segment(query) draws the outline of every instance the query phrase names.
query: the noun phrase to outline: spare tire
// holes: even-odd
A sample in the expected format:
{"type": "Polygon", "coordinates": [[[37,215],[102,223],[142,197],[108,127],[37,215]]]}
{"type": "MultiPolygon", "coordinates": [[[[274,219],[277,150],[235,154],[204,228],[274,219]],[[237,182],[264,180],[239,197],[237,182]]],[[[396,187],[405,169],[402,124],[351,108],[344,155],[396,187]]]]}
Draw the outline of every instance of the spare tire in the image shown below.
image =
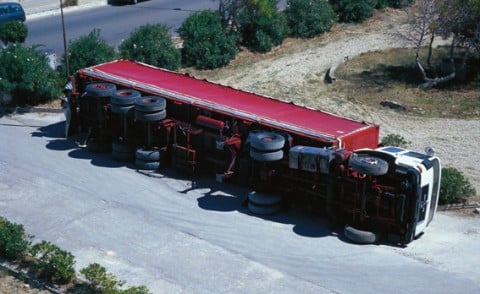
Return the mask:
{"type": "Polygon", "coordinates": [[[257,205],[264,205],[262,206],[269,205],[274,205],[279,204],[282,200],[282,196],[278,194],[273,194],[259,193],[255,191],[251,191],[248,195],[248,200],[253,203],[257,205]]]}
{"type": "Polygon", "coordinates": [[[167,117],[167,113],[165,109],[160,111],[151,113],[152,112],[145,112],[136,110],[135,113],[135,118],[138,120],[149,122],[152,122],[162,120],[167,117]]]}
{"type": "Polygon", "coordinates": [[[159,161],[160,159],[160,151],[156,150],[146,150],[143,148],[138,148],[136,151],[136,159],[149,162],[154,161],[159,161]]]}
{"type": "Polygon", "coordinates": [[[156,112],[164,110],[166,107],[166,101],[164,98],[157,96],[144,96],[146,97],[141,97],[136,99],[135,102],[135,109],[139,111],[146,112],[156,112]]]}
{"type": "Polygon", "coordinates": [[[249,202],[248,205],[248,209],[251,213],[259,215],[270,215],[279,212],[281,209],[281,205],[279,204],[265,206],[259,205],[254,204],[253,202],[249,202]]]}
{"type": "Polygon", "coordinates": [[[135,90],[131,89],[124,89],[116,91],[112,94],[111,98],[111,102],[112,104],[123,105],[133,105],[137,99],[141,97],[141,93],[135,90]]]}
{"type": "Polygon", "coordinates": [[[283,150],[279,150],[271,152],[259,152],[254,149],[250,149],[250,157],[256,161],[267,162],[277,161],[283,159],[284,154],[283,150]]]}
{"type": "Polygon", "coordinates": [[[113,96],[112,95],[116,90],[116,85],[109,83],[91,83],[93,84],[88,84],[86,87],[86,92],[88,96],[100,98],[113,96]]]}
{"type": "Polygon", "coordinates": [[[373,232],[360,230],[353,227],[347,224],[344,229],[344,234],[346,238],[355,243],[360,244],[371,244],[376,243],[379,239],[379,234],[373,232]]]}
{"type": "Polygon", "coordinates": [[[281,135],[276,133],[270,132],[259,132],[257,133],[249,133],[253,135],[249,135],[250,143],[251,148],[261,151],[275,151],[279,150],[283,148],[285,144],[285,138],[281,135]]]}
{"type": "Polygon", "coordinates": [[[134,107],[133,105],[125,105],[111,104],[111,112],[114,113],[122,115],[126,115],[128,116],[133,115],[133,111],[134,107]]]}
{"type": "Polygon", "coordinates": [[[351,155],[349,162],[349,166],[358,173],[373,176],[380,176],[385,175],[388,171],[389,167],[388,162],[382,159],[375,157],[367,155],[355,153],[351,155]]]}

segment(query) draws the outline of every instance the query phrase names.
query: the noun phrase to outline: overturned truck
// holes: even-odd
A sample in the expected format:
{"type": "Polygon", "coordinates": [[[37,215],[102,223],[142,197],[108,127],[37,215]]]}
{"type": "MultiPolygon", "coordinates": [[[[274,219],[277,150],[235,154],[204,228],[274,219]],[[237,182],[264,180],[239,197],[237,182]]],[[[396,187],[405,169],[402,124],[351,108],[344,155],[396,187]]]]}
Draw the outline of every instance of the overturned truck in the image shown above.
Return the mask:
{"type": "Polygon", "coordinates": [[[134,161],[139,170],[156,170],[160,168],[173,168],[188,173],[209,173],[221,182],[232,181],[249,187],[248,208],[253,214],[269,214],[277,212],[287,203],[299,203],[322,208],[329,220],[342,226],[346,237],[356,243],[375,243],[381,237],[392,242],[405,245],[422,234],[435,215],[438,200],[441,167],[438,157],[391,146],[379,146],[379,127],[365,122],[352,120],[332,114],[198,79],[133,61],[119,60],[79,70],[73,81],[74,87],[69,106],[71,113],[68,130],[70,135],[78,132],[88,134],[87,149],[93,152],[110,151],[113,158],[122,161],[134,161]]]}

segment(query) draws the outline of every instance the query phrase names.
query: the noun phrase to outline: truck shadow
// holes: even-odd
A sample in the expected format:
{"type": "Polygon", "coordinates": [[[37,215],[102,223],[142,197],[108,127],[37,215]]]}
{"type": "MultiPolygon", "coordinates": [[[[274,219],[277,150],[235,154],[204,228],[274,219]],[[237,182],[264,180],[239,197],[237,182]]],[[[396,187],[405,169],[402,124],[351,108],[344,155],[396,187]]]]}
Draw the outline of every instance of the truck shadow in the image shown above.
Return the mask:
{"type": "Polygon", "coordinates": [[[191,181],[189,187],[178,192],[183,194],[187,194],[191,191],[206,191],[201,193],[201,196],[197,198],[198,206],[205,210],[224,212],[228,212],[237,211],[243,214],[280,224],[292,226],[292,231],[296,234],[300,236],[312,238],[318,238],[330,236],[337,236],[338,234],[325,218],[319,213],[307,213],[301,210],[285,206],[280,212],[270,215],[259,215],[251,213],[247,206],[248,188],[242,187],[232,183],[223,184],[217,182],[212,178],[207,178],[206,176],[196,177],[194,179],[183,176],[169,170],[161,172],[165,177],[191,181]]]}

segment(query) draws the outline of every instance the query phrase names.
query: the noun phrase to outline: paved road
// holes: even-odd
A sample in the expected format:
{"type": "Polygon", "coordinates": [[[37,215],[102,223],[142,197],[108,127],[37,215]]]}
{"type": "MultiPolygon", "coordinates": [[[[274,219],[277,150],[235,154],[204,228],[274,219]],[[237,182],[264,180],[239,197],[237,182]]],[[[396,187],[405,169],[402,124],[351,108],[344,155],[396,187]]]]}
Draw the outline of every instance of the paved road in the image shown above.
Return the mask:
{"type": "MultiPolygon", "coordinates": [[[[113,6],[109,5],[96,6],[85,9],[75,10],[65,13],[64,17],[67,40],[74,40],[89,33],[95,28],[101,29],[101,37],[110,44],[117,47],[124,39],[128,38],[131,32],[142,25],[149,23],[161,23],[166,25],[171,28],[172,35],[174,34],[185,18],[189,16],[192,12],[208,8],[215,9],[218,4],[210,0],[169,0],[155,1],[148,1],[140,2],[136,5],[113,6]]],[[[60,56],[63,52],[63,39],[61,18],[59,14],[47,15],[43,17],[38,17],[28,20],[29,36],[26,42],[27,45],[41,44],[47,49],[53,50],[60,56]]]]}
{"type": "Polygon", "coordinates": [[[108,155],[96,156],[76,147],[75,141],[63,139],[63,116],[56,114],[26,114],[0,117],[0,214],[15,222],[22,223],[30,233],[36,236],[35,240],[48,240],[73,253],[77,259],[77,270],[93,262],[99,262],[120,278],[128,281],[132,285],[146,284],[154,293],[416,293],[480,293],[480,281],[478,245],[480,241],[479,219],[454,217],[441,213],[423,237],[404,249],[385,245],[358,246],[346,242],[341,234],[329,231],[323,218],[288,212],[265,219],[252,216],[240,205],[245,191],[241,188],[218,184],[211,178],[197,180],[196,185],[165,170],[152,177],[138,173],[130,166],[114,162],[108,155]]]}

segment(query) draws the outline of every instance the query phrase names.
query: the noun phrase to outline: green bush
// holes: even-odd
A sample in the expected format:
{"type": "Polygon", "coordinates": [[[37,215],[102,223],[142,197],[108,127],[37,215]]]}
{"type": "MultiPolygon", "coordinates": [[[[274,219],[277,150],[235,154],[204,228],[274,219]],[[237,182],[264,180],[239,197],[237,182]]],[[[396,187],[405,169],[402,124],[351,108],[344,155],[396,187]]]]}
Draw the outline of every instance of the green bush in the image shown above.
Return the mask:
{"type": "Polygon", "coordinates": [[[62,80],[58,72],[52,70],[49,66],[45,56],[33,48],[29,47],[25,47],[19,44],[11,44],[5,49],[0,51],[0,92],[12,93],[13,99],[12,104],[18,104],[22,105],[26,104],[35,105],[39,103],[58,98],[61,94],[62,80]]]}
{"type": "Polygon", "coordinates": [[[288,28],[286,16],[282,13],[276,11],[276,0],[268,0],[267,3],[270,9],[259,9],[253,5],[248,5],[243,8],[239,15],[238,20],[240,28],[241,38],[241,43],[251,50],[259,52],[268,52],[275,46],[280,45],[288,33],[288,28]]]}
{"type": "Polygon", "coordinates": [[[375,8],[383,8],[387,7],[400,8],[407,6],[413,3],[415,1],[413,0],[377,0],[377,4],[376,4],[375,8]]]}
{"type": "Polygon", "coordinates": [[[177,69],[181,64],[181,55],[179,50],[174,47],[169,31],[167,26],[160,24],[148,24],[135,29],[127,39],[123,41],[119,48],[123,58],[136,60],[142,62],[152,65],[172,70],[177,69]]]}
{"type": "Polygon", "coordinates": [[[30,250],[31,255],[36,258],[36,262],[34,263],[34,267],[38,272],[41,277],[49,279],[54,282],[61,283],[69,283],[75,276],[74,264],[75,264],[74,256],[69,252],[62,250],[57,246],[47,241],[43,241],[32,246],[30,250]]]}
{"type": "Polygon", "coordinates": [[[407,148],[408,146],[411,142],[407,141],[406,141],[404,137],[398,134],[388,134],[388,135],[382,138],[381,143],[382,145],[387,146],[394,146],[403,148],[407,148]]]}
{"type": "Polygon", "coordinates": [[[108,292],[109,293],[116,290],[117,288],[122,286],[126,282],[118,280],[113,274],[107,272],[106,268],[97,263],[93,263],[84,268],[80,270],[80,273],[84,275],[93,290],[100,291],[108,292]]]}
{"type": "Polygon", "coordinates": [[[344,22],[351,22],[358,23],[362,22],[372,16],[374,12],[374,8],[378,2],[375,0],[336,0],[331,2],[334,10],[338,15],[339,21],[344,22]]]}
{"type": "Polygon", "coordinates": [[[330,4],[324,0],[288,0],[288,5],[285,10],[285,14],[290,31],[290,34],[295,37],[310,38],[321,34],[330,30],[336,18],[336,16],[330,4]]]}
{"type": "Polygon", "coordinates": [[[26,234],[23,225],[13,223],[2,217],[0,217],[0,255],[5,258],[9,260],[14,260],[23,258],[26,254],[31,243],[30,241],[31,237],[26,234]]]}
{"type": "Polygon", "coordinates": [[[183,40],[183,61],[186,66],[194,66],[200,69],[209,69],[221,67],[229,63],[229,61],[235,57],[238,51],[237,45],[238,35],[226,27],[222,25],[221,16],[215,12],[204,10],[190,15],[182,24],[178,31],[180,36],[183,40]]]}
{"type": "Polygon", "coordinates": [[[442,168],[442,172],[440,192],[439,203],[442,204],[458,203],[463,198],[475,195],[476,191],[474,187],[472,187],[469,181],[465,177],[462,172],[456,169],[451,167],[442,168]]]}
{"type": "Polygon", "coordinates": [[[93,263],[82,269],[80,271],[88,281],[92,290],[96,292],[116,294],[116,293],[135,294],[149,294],[150,292],[146,286],[138,286],[130,287],[124,290],[118,289],[125,284],[125,281],[118,280],[113,274],[107,272],[107,271],[104,267],[97,263],[93,263]]]}
{"type": "Polygon", "coordinates": [[[0,39],[7,47],[8,43],[24,43],[28,35],[28,27],[23,23],[16,21],[10,21],[0,25],[0,39]]]}
{"type": "MultiPolygon", "coordinates": [[[[68,48],[69,68],[70,74],[75,72],[80,69],[91,66],[110,61],[116,59],[117,57],[115,49],[106,42],[100,38],[100,29],[95,28],[87,35],[82,36],[77,39],[70,42],[68,48]]],[[[63,69],[65,69],[65,56],[63,56],[63,69]]]]}

